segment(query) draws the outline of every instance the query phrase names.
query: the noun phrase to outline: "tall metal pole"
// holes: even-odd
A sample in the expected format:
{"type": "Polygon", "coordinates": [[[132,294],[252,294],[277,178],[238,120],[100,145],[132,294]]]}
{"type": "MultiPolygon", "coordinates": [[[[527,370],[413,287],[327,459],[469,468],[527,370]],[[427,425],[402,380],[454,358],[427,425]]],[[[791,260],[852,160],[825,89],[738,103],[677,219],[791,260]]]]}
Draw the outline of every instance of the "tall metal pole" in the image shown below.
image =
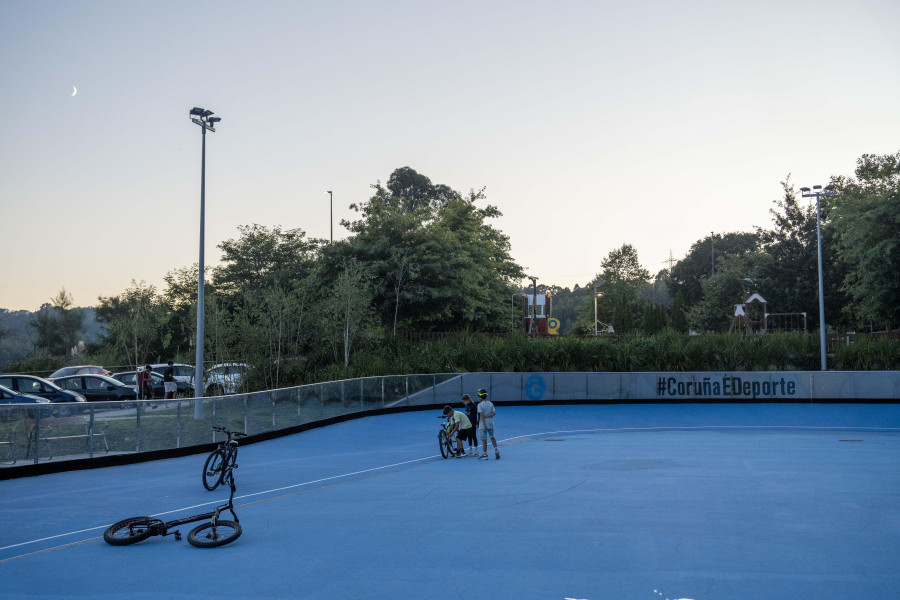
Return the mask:
{"type": "Polygon", "coordinates": [[[330,222],[329,220],[330,228],[330,243],[333,243],[333,196],[332,191],[327,191],[330,197],[330,222]]]}
{"type": "Polygon", "coordinates": [[[820,348],[821,370],[827,371],[826,350],[826,336],[824,312],[823,260],[822,255],[821,225],[820,202],[820,196],[832,196],[835,190],[834,185],[827,185],[823,191],[820,185],[815,185],[811,193],[809,188],[805,187],[800,187],[802,198],[815,197],[816,201],[817,241],[818,277],[819,314],[820,336],[820,348]]]}
{"type": "Polygon", "coordinates": [[[821,238],[821,227],[819,193],[816,194],[817,224],[818,267],[818,284],[820,329],[820,343],[821,371],[827,371],[826,358],[826,350],[825,329],[824,308],[823,277],[822,245],[821,238]]]}
{"type": "MultiPolygon", "coordinates": [[[[204,377],[203,363],[204,341],[204,286],[204,258],[205,236],[205,146],[206,128],[201,126],[202,132],[201,186],[200,207],[200,229],[198,283],[197,330],[194,383],[194,398],[199,399],[203,397],[204,377]]],[[[194,418],[202,421],[202,403],[195,400],[194,407],[194,418]]]]}
{"type": "Polygon", "coordinates": [[[597,323],[598,319],[597,308],[598,310],[597,301],[597,285],[594,285],[594,296],[593,300],[594,306],[594,336],[596,337],[598,334],[598,325],[597,323]]]}
{"type": "Polygon", "coordinates": [[[201,183],[200,212],[200,229],[198,279],[197,331],[194,382],[194,418],[198,420],[202,419],[202,403],[197,400],[203,397],[204,389],[204,372],[203,365],[205,312],[204,308],[205,276],[205,263],[204,259],[205,243],[205,162],[206,130],[215,131],[214,125],[221,121],[221,117],[214,117],[212,111],[194,106],[190,111],[191,121],[202,128],[201,183]]]}
{"type": "Polygon", "coordinates": [[[714,276],[715,272],[715,267],[714,244],[714,232],[711,232],[711,276],[714,276]]]}

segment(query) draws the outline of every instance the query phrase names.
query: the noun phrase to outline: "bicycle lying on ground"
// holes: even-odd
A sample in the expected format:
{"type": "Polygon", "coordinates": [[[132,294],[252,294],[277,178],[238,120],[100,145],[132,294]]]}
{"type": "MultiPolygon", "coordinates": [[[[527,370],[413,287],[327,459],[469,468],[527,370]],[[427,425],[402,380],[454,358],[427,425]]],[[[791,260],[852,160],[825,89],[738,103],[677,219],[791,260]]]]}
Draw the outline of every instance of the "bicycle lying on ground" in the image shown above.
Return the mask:
{"type": "Polygon", "coordinates": [[[212,491],[222,483],[226,472],[238,467],[236,462],[238,451],[238,441],[233,438],[246,437],[246,433],[228,431],[223,427],[214,426],[213,430],[227,434],[227,439],[218,443],[218,447],[209,454],[204,464],[202,480],[205,488],[212,491]]]}
{"type": "Polygon", "coordinates": [[[211,512],[169,521],[147,516],[130,517],[113,524],[105,531],[103,537],[107,543],[117,546],[131,545],[157,535],[161,536],[174,535],[176,540],[181,540],[181,532],[172,529],[188,523],[210,520],[194,528],[188,534],[188,542],[194,546],[204,548],[223,546],[236,540],[242,534],[242,528],[234,510],[233,499],[236,488],[232,468],[226,467],[221,475],[230,487],[228,503],[217,507],[211,512]],[[229,510],[234,520],[219,519],[220,513],[229,510]]]}
{"type": "Polygon", "coordinates": [[[451,423],[451,418],[447,417],[439,416],[439,418],[445,418],[445,422],[441,425],[441,429],[438,433],[440,451],[443,458],[445,459],[454,457],[460,454],[457,449],[456,436],[448,433],[451,423]]]}

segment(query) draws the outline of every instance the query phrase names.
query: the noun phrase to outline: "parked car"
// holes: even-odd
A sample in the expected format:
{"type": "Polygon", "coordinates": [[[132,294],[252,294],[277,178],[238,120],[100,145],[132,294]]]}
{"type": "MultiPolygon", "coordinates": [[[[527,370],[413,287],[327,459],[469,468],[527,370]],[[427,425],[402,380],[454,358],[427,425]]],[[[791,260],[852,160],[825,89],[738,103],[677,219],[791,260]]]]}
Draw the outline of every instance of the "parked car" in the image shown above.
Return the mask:
{"type": "MultiPolygon", "coordinates": [[[[138,371],[129,371],[113,374],[111,377],[125,384],[130,386],[137,392],[137,375],[138,371]]],[[[159,373],[152,370],[151,377],[155,399],[164,398],[165,391],[164,388],[164,377],[159,373]]],[[[177,394],[179,398],[190,398],[194,396],[194,391],[193,386],[185,382],[176,380],[177,388],[177,394]]]]}
{"type": "Polygon", "coordinates": [[[79,392],[63,390],[55,384],[47,380],[35,376],[16,374],[5,374],[0,376],[0,385],[19,393],[27,394],[45,398],[52,402],[85,402],[86,398],[79,392]]]}
{"type": "Polygon", "coordinates": [[[217,396],[237,393],[241,391],[242,377],[251,366],[243,363],[221,363],[214,366],[207,370],[204,385],[204,396],[217,396]]]}
{"type": "MultiPolygon", "coordinates": [[[[192,391],[193,390],[195,366],[181,363],[173,363],[174,377],[176,381],[185,383],[190,385],[192,391]]],[[[163,374],[168,366],[166,363],[158,363],[156,364],[151,364],[151,368],[155,372],[163,374]]],[[[181,394],[181,387],[179,387],[179,394],[181,394]]]]}
{"type": "Polygon", "coordinates": [[[73,375],[54,379],[53,383],[66,390],[73,391],[83,394],[88,401],[106,401],[133,400],[137,397],[135,389],[126,385],[116,379],[103,375],[91,374],[89,375],[73,375]]]}
{"type": "Polygon", "coordinates": [[[27,394],[22,394],[0,385],[0,404],[21,404],[25,403],[34,404],[48,404],[51,402],[47,399],[27,394]]]}
{"type": "Polygon", "coordinates": [[[47,379],[53,380],[57,378],[71,375],[88,374],[110,375],[110,372],[100,366],[86,365],[88,366],[74,366],[64,367],[51,374],[47,379]]]}

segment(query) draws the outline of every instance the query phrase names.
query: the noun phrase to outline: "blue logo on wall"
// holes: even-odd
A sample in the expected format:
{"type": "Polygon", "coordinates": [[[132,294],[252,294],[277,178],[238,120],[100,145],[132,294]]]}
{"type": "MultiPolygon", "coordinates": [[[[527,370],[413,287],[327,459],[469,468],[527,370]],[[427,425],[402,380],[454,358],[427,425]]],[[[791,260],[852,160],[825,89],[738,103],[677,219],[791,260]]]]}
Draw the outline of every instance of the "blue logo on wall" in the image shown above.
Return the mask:
{"type": "Polygon", "coordinates": [[[543,398],[546,392],[547,387],[543,376],[535,374],[528,378],[525,385],[525,395],[530,400],[539,400],[543,398]]]}

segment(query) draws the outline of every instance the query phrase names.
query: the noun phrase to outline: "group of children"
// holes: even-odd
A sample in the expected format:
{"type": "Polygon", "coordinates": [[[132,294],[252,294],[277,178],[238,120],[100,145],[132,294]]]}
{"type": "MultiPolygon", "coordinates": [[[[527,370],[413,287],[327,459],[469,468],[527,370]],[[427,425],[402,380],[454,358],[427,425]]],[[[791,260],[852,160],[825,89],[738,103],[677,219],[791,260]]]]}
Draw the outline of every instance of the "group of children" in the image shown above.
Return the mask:
{"type": "Polygon", "coordinates": [[[487,440],[489,436],[494,449],[495,459],[501,459],[494,433],[494,427],[493,418],[496,413],[494,405],[487,399],[488,394],[486,389],[480,388],[477,393],[479,401],[477,405],[473,402],[468,394],[462,395],[462,401],[465,407],[465,413],[453,409],[449,404],[443,408],[443,415],[452,421],[447,434],[452,435],[457,432],[457,457],[473,456],[477,455],[477,440],[475,431],[476,427],[481,430],[482,446],[483,451],[479,459],[488,461],[487,450],[487,440]],[[464,441],[468,441],[468,452],[464,452],[464,441]]]}

